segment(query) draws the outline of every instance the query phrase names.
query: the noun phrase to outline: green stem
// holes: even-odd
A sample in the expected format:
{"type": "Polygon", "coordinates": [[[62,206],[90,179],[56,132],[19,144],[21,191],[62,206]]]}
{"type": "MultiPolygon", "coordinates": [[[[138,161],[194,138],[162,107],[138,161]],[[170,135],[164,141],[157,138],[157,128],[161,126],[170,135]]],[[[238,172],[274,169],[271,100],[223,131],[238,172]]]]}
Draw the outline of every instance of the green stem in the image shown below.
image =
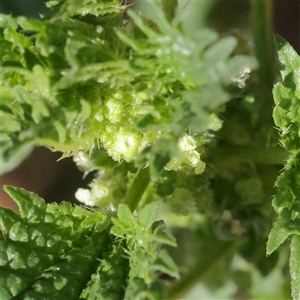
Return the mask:
{"type": "Polygon", "coordinates": [[[262,84],[266,85],[272,89],[274,77],[274,53],[273,46],[272,23],[272,1],[268,0],[251,0],[251,22],[253,35],[254,39],[256,55],[259,62],[259,74],[262,84]]]}
{"type": "Polygon", "coordinates": [[[148,167],[139,170],[134,181],[131,186],[127,192],[123,201],[123,203],[128,205],[132,212],[133,211],[134,211],[138,204],[140,200],[150,181],[149,169],[148,167]]]}
{"type": "Polygon", "coordinates": [[[169,300],[183,299],[183,296],[204,277],[207,272],[222,258],[230,252],[235,244],[234,242],[223,242],[215,241],[214,244],[207,248],[207,252],[205,255],[201,255],[201,257],[197,263],[192,267],[188,273],[172,286],[170,287],[168,297],[169,300]]]}
{"type": "Polygon", "coordinates": [[[275,72],[273,39],[272,28],[272,1],[268,0],[251,0],[251,25],[255,48],[255,52],[259,65],[258,73],[259,81],[256,94],[260,102],[260,112],[261,118],[270,124],[273,124],[272,115],[273,99],[271,91],[274,83],[275,72]]]}

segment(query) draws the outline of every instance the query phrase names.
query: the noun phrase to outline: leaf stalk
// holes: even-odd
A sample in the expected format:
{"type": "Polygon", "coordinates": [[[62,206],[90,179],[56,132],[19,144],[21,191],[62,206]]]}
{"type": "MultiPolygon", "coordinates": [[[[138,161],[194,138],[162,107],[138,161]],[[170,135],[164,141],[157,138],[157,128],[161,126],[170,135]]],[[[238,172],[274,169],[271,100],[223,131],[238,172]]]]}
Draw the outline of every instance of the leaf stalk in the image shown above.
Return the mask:
{"type": "Polygon", "coordinates": [[[131,186],[127,192],[124,199],[122,203],[128,205],[131,211],[134,211],[142,197],[142,196],[146,189],[150,181],[150,176],[148,167],[144,168],[141,168],[138,172],[131,186]]]}

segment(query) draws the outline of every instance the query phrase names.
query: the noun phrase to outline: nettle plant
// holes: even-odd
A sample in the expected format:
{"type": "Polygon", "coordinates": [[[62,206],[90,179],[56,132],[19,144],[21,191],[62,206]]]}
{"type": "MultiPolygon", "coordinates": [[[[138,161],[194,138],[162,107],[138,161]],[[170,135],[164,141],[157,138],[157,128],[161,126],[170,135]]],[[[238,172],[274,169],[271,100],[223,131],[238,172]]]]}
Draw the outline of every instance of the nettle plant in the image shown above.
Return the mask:
{"type": "MultiPolygon", "coordinates": [[[[46,2],[50,11],[41,20],[1,15],[1,51],[2,55],[1,102],[1,137],[2,173],[7,172],[27,155],[34,145],[42,145],[63,153],[63,157],[71,156],[82,171],[96,173],[88,189],[78,188],[76,198],[86,206],[66,202],[46,204],[38,195],[17,187],[5,186],[5,190],[19,206],[20,214],[1,207],[0,290],[2,299],[181,299],[194,286],[198,286],[198,300],[220,286],[227,286],[232,297],[287,297],[290,293],[289,280],[293,299],[300,299],[300,179],[299,175],[300,119],[300,58],[290,45],[279,36],[274,39],[281,67],[282,82],[276,84],[273,90],[275,105],[271,93],[274,73],[271,62],[263,52],[272,49],[264,39],[261,28],[253,26],[256,55],[238,34],[220,36],[211,29],[186,30],[184,23],[187,17],[184,8],[176,11],[176,2],[148,3],[151,13],[146,19],[115,0],[55,0],[46,2]],[[272,203],[278,215],[277,220],[271,204],[274,180],[281,173],[275,184],[278,190],[272,203]],[[289,273],[286,264],[290,244],[289,273]],[[271,281],[271,289],[267,286],[265,278],[271,281]]],[[[251,8],[259,20],[267,20],[265,2],[251,1],[251,8]]]]}

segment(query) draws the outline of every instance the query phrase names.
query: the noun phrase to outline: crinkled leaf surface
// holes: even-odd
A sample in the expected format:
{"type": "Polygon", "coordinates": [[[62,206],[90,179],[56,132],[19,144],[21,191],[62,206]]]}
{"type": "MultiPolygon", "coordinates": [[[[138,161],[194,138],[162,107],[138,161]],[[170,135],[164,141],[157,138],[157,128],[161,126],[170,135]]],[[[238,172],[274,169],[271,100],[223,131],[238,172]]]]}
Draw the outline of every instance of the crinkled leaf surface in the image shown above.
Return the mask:
{"type": "Polygon", "coordinates": [[[157,299],[163,297],[164,289],[158,278],[158,271],[166,273],[172,276],[178,276],[176,267],[166,251],[159,248],[162,243],[167,243],[173,238],[166,232],[158,232],[166,238],[157,239],[158,230],[151,232],[151,221],[145,218],[145,214],[153,215],[156,204],[150,204],[142,211],[140,219],[148,221],[139,222],[126,205],[120,205],[118,217],[113,219],[114,225],[112,229],[111,217],[113,212],[107,211],[88,210],[78,206],[73,207],[70,203],[54,204],[47,204],[35,194],[22,189],[6,186],[5,190],[15,201],[19,205],[20,215],[8,209],[1,208],[1,224],[3,231],[0,236],[0,265],[1,279],[0,283],[1,299],[6,300],[14,297],[22,299],[139,299],[142,293],[148,293],[157,299]],[[142,285],[143,289],[136,288],[137,281],[142,285]],[[157,289],[152,288],[157,285],[157,289]]]}
{"type": "Polygon", "coordinates": [[[15,296],[24,299],[58,299],[62,297],[68,299],[77,299],[93,272],[98,259],[102,256],[110,239],[107,233],[107,229],[110,223],[108,214],[103,214],[99,212],[91,212],[79,207],[73,207],[68,203],[46,205],[43,199],[34,194],[18,188],[6,187],[6,192],[19,204],[20,216],[8,209],[1,208],[1,225],[4,231],[1,235],[1,285],[2,299],[10,299],[15,296]]]}

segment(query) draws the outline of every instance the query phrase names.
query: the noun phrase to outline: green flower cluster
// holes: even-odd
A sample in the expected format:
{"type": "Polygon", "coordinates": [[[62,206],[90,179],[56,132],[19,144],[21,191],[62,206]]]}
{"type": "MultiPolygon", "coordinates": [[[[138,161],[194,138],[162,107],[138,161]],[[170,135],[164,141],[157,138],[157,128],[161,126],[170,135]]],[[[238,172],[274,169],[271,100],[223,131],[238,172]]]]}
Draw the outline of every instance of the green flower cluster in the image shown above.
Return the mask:
{"type": "Polygon", "coordinates": [[[213,30],[203,29],[192,35],[181,30],[177,20],[170,24],[159,7],[153,4],[156,25],[152,26],[151,21],[146,21],[132,11],[127,11],[133,22],[124,25],[121,18],[126,7],[119,5],[117,0],[76,2],[69,0],[47,2],[52,12],[42,19],[37,20],[20,17],[16,19],[1,14],[1,35],[3,80],[1,84],[3,101],[1,107],[2,117],[2,139],[1,152],[5,164],[4,172],[19,160],[18,155],[33,144],[45,145],[68,156],[83,151],[89,153],[100,148],[105,149],[114,160],[131,162],[144,152],[149,154],[142,155],[144,163],[153,164],[154,157],[161,151],[165,152],[166,162],[173,157],[176,161],[171,168],[183,168],[186,163],[195,169],[197,175],[205,169],[200,157],[201,147],[196,141],[209,130],[218,130],[222,125],[215,114],[229,98],[225,87],[234,83],[239,76],[254,65],[248,56],[230,56],[236,44],[235,38],[227,37],[220,40],[213,30]],[[190,140],[194,146],[188,150],[178,149],[179,139],[190,140]],[[168,141],[169,149],[164,149],[164,140],[168,141]]]}

